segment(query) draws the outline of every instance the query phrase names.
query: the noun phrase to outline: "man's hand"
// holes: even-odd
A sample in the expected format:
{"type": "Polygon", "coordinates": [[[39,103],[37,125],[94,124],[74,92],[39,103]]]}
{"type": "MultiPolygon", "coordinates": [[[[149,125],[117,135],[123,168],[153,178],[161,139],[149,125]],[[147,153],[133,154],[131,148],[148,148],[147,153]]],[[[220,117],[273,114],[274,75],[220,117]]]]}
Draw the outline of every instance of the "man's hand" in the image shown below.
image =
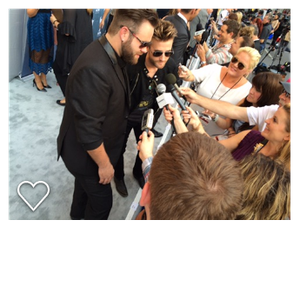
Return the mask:
{"type": "Polygon", "coordinates": [[[109,184],[114,176],[114,169],[111,163],[109,161],[106,165],[102,166],[101,165],[98,169],[99,179],[100,177],[99,183],[104,185],[109,184]]]}
{"type": "Polygon", "coordinates": [[[139,156],[142,161],[143,161],[148,158],[153,156],[154,140],[154,135],[152,131],[149,131],[148,134],[145,131],[141,134],[140,139],[137,145],[137,149],[139,152],[139,156]]]}

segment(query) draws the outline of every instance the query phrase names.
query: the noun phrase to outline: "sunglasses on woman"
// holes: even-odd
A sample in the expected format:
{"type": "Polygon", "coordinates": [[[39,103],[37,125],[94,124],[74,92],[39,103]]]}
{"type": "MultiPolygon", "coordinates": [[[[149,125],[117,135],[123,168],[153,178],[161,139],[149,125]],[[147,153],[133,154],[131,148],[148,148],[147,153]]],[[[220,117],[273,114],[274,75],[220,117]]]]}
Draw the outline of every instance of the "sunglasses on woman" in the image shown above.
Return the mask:
{"type": "Polygon", "coordinates": [[[170,50],[172,51],[167,51],[165,52],[157,50],[153,52],[152,51],[152,55],[155,57],[159,57],[164,54],[166,57],[169,57],[174,54],[174,51],[170,50]]]}
{"type": "Polygon", "coordinates": [[[243,70],[245,68],[244,64],[239,61],[236,57],[232,57],[231,62],[234,64],[238,63],[238,65],[237,65],[239,70],[243,70]]]}

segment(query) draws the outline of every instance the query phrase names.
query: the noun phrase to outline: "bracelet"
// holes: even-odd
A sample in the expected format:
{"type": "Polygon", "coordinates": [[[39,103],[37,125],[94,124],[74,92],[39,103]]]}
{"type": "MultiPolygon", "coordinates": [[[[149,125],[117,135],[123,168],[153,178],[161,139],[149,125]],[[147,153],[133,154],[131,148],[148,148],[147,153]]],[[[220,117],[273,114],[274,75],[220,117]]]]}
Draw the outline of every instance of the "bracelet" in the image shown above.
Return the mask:
{"type": "Polygon", "coordinates": [[[201,61],[200,66],[201,64],[201,66],[206,64],[206,61],[201,61]]]}
{"type": "Polygon", "coordinates": [[[59,22],[58,21],[56,18],[52,23],[54,26],[55,22],[59,22]]]}
{"type": "Polygon", "coordinates": [[[216,113],[214,117],[212,117],[212,119],[215,123],[216,122],[218,121],[219,117],[218,113],[217,115],[216,113]]]}

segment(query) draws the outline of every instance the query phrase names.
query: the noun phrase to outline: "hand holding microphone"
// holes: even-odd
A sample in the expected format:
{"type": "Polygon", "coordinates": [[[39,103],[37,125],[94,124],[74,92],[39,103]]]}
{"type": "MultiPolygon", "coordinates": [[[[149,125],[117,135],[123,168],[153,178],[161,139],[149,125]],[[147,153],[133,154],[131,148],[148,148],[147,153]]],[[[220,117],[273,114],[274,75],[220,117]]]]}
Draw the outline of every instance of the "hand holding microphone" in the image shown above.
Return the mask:
{"type": "Polygon", "coordinates": [[[166,86],[162,83],[161,83],[157,85],[156,90],[159,95],[156,99],[158,105],[160,109],[162,109],[169,104],[173,104],[174,102],[172,95],[170,93],[166,93],[166,86]]]}
{"type": "Polygon", "coordinates": [[[143,161],[148,158],[153,156],[154,142],[154,136],[153,132],[149,131],[148,134],[144,131],[140,136],[139,139],[140,139],[137,145],[137,149],[139,152],[139,156],[142,161],[143,161]]]}
{"type": "Polygon", "coordinates": [[[184,104],[182,99],[180,99],[179,95],[178,97],[177,90],[179,94],[182,95],[182,94],[176,82],[177,80],[174,74],[171,73],[167,74],[165,78],[168,84],[169,84],[169,88],[172,95],[175,100],[178,104],[182,110],[185,110],[186,108],[184,104]]]}
{"type": "Polygon", "coordinates": [[[149,109],[144,112],[144,113],[141,124],[141,130],[146,132],[148,134],[150,130],[151,130],[153,126],[154,115],[154,111],[153,109],[149,109]]]}
{"type": "Polygon", "coordinates": [[[178,109],[175,108],[170,105],[169,106],[164,108],[163,112],[166,120],[167,120],[167,122],[171,123],[173,119],[174,120],[181,119],[180,117],[180,114],[178,110],[178,109]]]}

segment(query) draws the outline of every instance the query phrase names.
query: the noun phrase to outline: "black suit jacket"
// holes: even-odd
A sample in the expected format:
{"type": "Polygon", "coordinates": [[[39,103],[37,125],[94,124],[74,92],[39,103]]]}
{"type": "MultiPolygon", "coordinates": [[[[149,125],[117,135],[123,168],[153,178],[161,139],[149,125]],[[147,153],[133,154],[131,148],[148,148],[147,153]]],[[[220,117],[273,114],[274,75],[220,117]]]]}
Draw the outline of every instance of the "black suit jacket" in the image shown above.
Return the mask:
{"type": "Polygon", "coordinates": [[[190,39],[190,35],[189,30],[186,23],[185,22],[180,16],[176,15],[172,16],[169,16],[164,19],[172,22],[177,31],[177,37],[175,37],[173,44],[174,53],[172,57],[177,65],[180,63],[185,63],[184,58],[185,52],[187,49],[188,44],[190,39]]]}
{"type": "Polygon", "coordinates": [[[103,143],[112,165],[115,165],[121,152],[127,123],[130,103],[129,95],[128,80],[124,79],[125,68],[125,64],[116,54],[111,46],[108,42],[105,36],[88,45],[76,61],[68,78],[66,89],[66,105],[62,122],[57,142],[58,150],[58,157],[61,155],[69,171],[74,174],[89,175],[98,175],[98,167],[86,151],[98,148],[103,143]]]}

